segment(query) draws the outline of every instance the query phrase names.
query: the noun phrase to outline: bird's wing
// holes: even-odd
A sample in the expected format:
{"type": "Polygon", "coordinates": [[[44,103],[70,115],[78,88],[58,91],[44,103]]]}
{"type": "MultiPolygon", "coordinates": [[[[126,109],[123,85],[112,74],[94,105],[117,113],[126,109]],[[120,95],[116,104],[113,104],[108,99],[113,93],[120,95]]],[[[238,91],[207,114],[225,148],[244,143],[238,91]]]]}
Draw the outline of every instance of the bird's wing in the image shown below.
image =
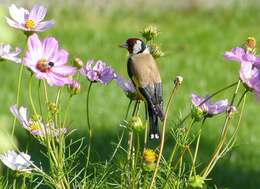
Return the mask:
{"type": "Polygon", "coordinates": [[[150,85],[150,87],[153,87],[154,83],[160,83],[161,81],[160,74],[156,63],[154,59],[151,54],[145,54],[141,53],[141,54],[134,55],[128,59],[128,73],[130,77],[137,86],[146,87],[144,86],[150,85]]]}
{"type": "Polygon", "coordinates": [[[162,94],[162,86],[161,81],[160,74],[155,61],[151,54],[139,54],[131,57],[128,61],[128,73],[134,84],[138,90],[146,100],[151,107],[158,116],[162,119],[163,119],[163,108],[162,103],[163,105],[162,94]]]}

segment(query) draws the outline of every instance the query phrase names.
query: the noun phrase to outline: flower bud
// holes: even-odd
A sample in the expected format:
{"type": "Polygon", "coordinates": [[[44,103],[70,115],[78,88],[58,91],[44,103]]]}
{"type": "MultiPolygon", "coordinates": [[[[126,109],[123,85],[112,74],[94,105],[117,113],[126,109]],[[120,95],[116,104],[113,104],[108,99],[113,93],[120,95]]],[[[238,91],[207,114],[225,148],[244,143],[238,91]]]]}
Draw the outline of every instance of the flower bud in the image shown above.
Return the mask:
{"type": "Polygon", "coordinates": [[[133,130],[137,132],[141,132],[145,128],[140,117],[138,116],[133,116],[130,120],[128,124],[128,128],[131,130],[133,130]]]}
{"type": "Polygon", "coordinates": [[[195,176],[190,177],[188,182],[189,182],[188,184],[189,188],[194,189],[204,188],[203,187],[203,186],[205,183],[204,179],[202,179],[204,178],[198,175],[197,175],[195,176]]]}
{"type": "Polygon", "coordinates": [[[56,114],[58,111],[58,107],[57,107],[56,103],[53,102],[49,102],[48,105],[48,111],[52,114],[56,114]]]}
{"type": "Polygon", "coordinates": [[[164,52],[163,52],[158,44],[153,44],[149,45],[150,52],[155,59],[159,58],[163,56],[164,56],[164,52]]]}
{"type": "Polygon", "coordinates": [[[73,62],[73,66],[79,69],[81,69],[82,68],[84,64],[82,60],[80,58],[76,57],[77,58],[74,58],[73,62]]]}
{"type": "Polygon", "coordinates": [[[76,81],[73,80],[69,85],[69,89],[71,93],[71,95],[76,95],[80,93],[80,83],[76,81]]]}
{"type": "Polygon", "coordinates": [[[141,31],[141,33],[143,37],[147,41],[153,40],[155,38],[159,35],[159,31],[157,27],[155,26],[150,25],[150,26],[147,27],[142,30],[144,31],[141,31]]]}
{"type": "Polygon", "coordinates": [[[256,39],[253,37],[248,37],[245,43],[245,45],[246,51],[251,53],[255,54],[256,46],[256,39]]]}
{"type": "Polygon", "coordinates": [[[176,84],[181,85],[183,80],[183,77],[181,76],[176,76],[175,83],[176,84]]]}
{"type": "Polygon", "coordinates": [[[237,111],[236,107],[234,106],[230,106],[227,108],[227,112],[229,116],[230,116],[234,115],[237,111]]]}
{"type": "Polygon", "coordinates": [[[191,111],[191,117],[196,121],[200,121],[203,117],[204,119],[204,113],[200,107],[196,107],[194,105],[191,111]]]}
{"type": "Polygon", "coordinates": [[[148,148],[144,150],[143,157],[145,164],[149,165],[154,164],[157,158],[157,154],[151,149],[148,149],[148,148]]]}

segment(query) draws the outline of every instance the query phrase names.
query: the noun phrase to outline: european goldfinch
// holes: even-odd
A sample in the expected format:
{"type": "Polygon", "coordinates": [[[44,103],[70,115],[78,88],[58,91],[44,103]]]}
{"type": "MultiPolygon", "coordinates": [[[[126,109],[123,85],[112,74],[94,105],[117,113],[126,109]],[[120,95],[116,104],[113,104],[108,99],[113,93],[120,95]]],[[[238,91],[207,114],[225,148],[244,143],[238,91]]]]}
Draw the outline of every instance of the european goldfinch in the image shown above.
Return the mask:
{"type": "Polygon", "coordinates": [[[129,53],[127,64],[127,68],[128,74],[134,84],[136,89],[141,95],[143,99],[146,102],[149,116],[149,126],[150,124],[149,134],[151,139],[159,139],[160,137],[158,126],[158,116],[162,122],[164,119],[163,105],[162,90],[162,84],[160,74],[156,63],[147,46],[141,39],[135,38],[130,38],[123,44],[119,46],[127,49],[129,53]]]}

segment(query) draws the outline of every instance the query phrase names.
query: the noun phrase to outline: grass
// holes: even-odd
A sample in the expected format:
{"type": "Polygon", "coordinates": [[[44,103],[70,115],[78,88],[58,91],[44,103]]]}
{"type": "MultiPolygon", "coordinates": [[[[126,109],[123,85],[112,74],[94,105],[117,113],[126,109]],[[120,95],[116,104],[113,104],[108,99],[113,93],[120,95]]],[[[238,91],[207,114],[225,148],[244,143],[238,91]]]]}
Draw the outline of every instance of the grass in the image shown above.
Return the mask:
{"type": "MultiPolygon", "coordinates": [[[[255,8],[246,9],[222,9],[211,11],[178,11],[174,10],[161,12],[157,11],[133,10],[108,12],[85,10],[74,11],[67,9],[58,11],[50,10],[48,17],[55,19],[56,23],[53,28],[40,36],[55,36],[60,42],[60,46],[70,51],[70,61],[77,55],[84,60],[91,59],[101,59],[109,64],[120,74],[126,77],[126,52],[118,48],[118,44],[124,42],[128,37],[139,36],[139,32],[145,25],[156,24],[161,30],[159,41],[167,55],[158,61],[164,86],[164,94],[167,99],[176,74],[184,77],[184,81],[170,114],[168,129],[173,127],[181,112],[185,114],[190,108],[190,93],[195,92],[201,95],[212,92],[233,82],[238,78],[238,64],[223,61],[223,52],[241,43],[249,36],[254,36],[260,41],[260,30],[259,26],[260,14],[259,10],[255,8]]],[[[216,184],[220,187],[224,187],[240,189],[245,188],[252,189],[257,188],[260,184],[259,176],[260,170],[259,138],[260,134],[259,104],[253,94],[249,96],[246,106],[246,112],[235,148],[219,164],[211,176],[216,184]]],[[[107,86],[96,85],[91,93],[90,111],[94,128],[95,154],[91,155],[97,160],[104,160],[111,155],[113,146],[111,142],[116,140],[120,130],[119,124],[123,118],[128,103],[127,99],[114,82],[107,86]]],[[[0,97],[0,116],[4,121],[2,127],[11,123],[12,118],[7,108],[15,102],[15,91],[17,80],[18,66],[6,62],[0,64],[0,79],[2,83],[0,97]]],[[[72,129],[77,128],[77,133],[82,136],[86,135],[87,127],[85,123],[85,99],[87,84],[84,79],[81,79],[82,93],[73,99],[70,116],[72,120],[68,128],[72,129]]],[[[216,120],[207,122],[205,129],[207,134],[202,136],[203,152],[201,158],[202,163],[206,161],[214,148],[223,118],[221,116],[216,120]]],[[[14,34],[13,44],[21,47],[25,46],[23,34],[18,32],[14,34]]],[[[27,91],[26,83],[30,74],[26,73],[24,79],[22,102],[26,105],[27,91]]],[[[20,141],[26,140],[25,132],[20,129],[16,134],[20,141]]],[[[37,156],[38,147],[33,145],[34,150],[33,159],[37,156]]],[[[173,143],[169,136],[166,140],[168,146],[173,143]]],[[[218,98],[230,97],[230,93],[226,93],[218,98]]]]}

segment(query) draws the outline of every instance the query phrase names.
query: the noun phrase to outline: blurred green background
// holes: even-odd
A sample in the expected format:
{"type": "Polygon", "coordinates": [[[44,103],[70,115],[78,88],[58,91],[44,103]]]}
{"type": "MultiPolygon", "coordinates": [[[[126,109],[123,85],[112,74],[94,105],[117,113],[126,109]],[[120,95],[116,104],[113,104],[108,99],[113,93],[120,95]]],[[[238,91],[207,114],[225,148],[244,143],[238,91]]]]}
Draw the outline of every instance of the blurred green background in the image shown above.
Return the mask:
{"type": "MultiPolygon", "coordinates": [[[[0,11],[0,42],[10,43],[14,46],[25,47],[25,37],[22,32],[9,28],[5,22],[4,16],[8,14],[8,6],[14,2],[19,6],[31,7],[35,2],[49,7],[47,18],[56,20],[54,27],[44,33],[40,33],[40,37],[53,36],[59,40],[61,47],[69,51],[71,61],[76,55],[85,61],[89,59],[101,59],[114,68],[117,73],[127,78],[126,67],[127,52],[118,48],[118,44],[122,43],[129,37],[140,37],[139,31],[148,25],[153,24],[159,27],[161,34],[158,40],[165,52],[165,57],[158,60],[164,87],[165,100],[167,98],[176,75],[183,76],[184,82],[175,100],[169,119],[168,129],[174,126],[180,114],[188,113],[190,106],[190,93],[195,92],[201,95],[209,94],[235,81],[238,77],[239,64],[224,61],[223,53],[233,47],[241,44],[249,36],[253,36],[260,41],[260,3],[256,1],[216,1],[196,0],[174,1],[147,0],[121,1],[111,0],[93,1],[89,0],[85,1],[15,1],[1,0],[0,11]]],[[[260,116],[258,116],[260,105],[254,95],[250,94],[246,104],[246,109],[236,145],[230,153],[223,159],[219,163],[210,176],[220,188],[226,187],[237,189],[257,189],[260,185],[260,116]]],[[[107,86],[96,85],[91,92],[91,113],[94,130],[94,140],[96,152],[92,155],[98,160],[104,160],[112,154],[112,141],[116,141],[120,130],[119,125],[123,118],[128,102],[128,100],[117,85],[113,82],[107,86]]],[[[15,103],[17,79],[19,69],[17,65],[7,62],[1,62],[0,69],[0,120],[1,132],[5,141],[9,141],[6,134],[11,130],[12,117],[8,110],[11,105],[15,103]]],[[[87,83],[82,77],[82,93],[73,98],[70,114],[70,121],[69,130],[77,128],[76,135],[85,136],[87,132],[85,121],[85,111],[84,107],[87,83]]],[[[201,162],[206,163],[215,146],[223,121],[224,116],[220,116],[207,122],[202,140],[201,155],[201,162]]],[[[24,74],[21,105],[29,105],[27,101],[28,93],[27,85],[29,73],[24,74]]],[[[16,133],[17,141],[21,146],[26,143],[27,137],[25,131],[17,123],[16,133]]],[[[33,145],[34,151],[32,157],[35,162],[40,155],[37,145],[33,145]]],[[[223,94],[216,98],[230,98],[232,91],[223,94]]],[[[167,137],[167,149],[172,142],[172,137],[167,137]]]]}

